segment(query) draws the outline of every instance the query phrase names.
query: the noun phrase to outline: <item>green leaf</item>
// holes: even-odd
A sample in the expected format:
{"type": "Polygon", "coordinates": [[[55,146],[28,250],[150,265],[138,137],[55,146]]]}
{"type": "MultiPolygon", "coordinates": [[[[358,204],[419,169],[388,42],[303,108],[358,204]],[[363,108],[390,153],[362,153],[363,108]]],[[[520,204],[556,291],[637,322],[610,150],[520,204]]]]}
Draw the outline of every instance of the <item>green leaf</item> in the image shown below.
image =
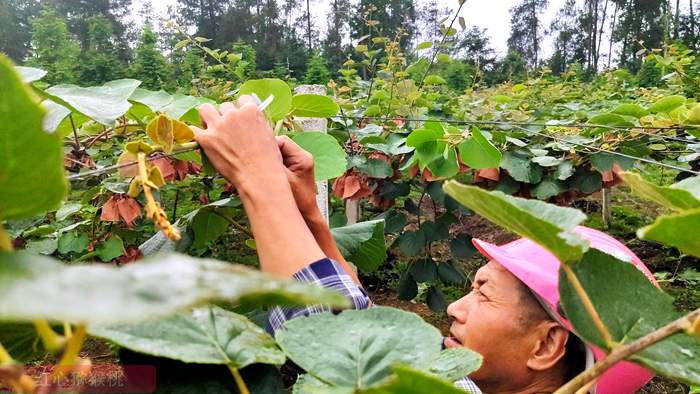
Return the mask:
{"type": "Polygon", "coordinates": [[[655,202],[668,208],[677,211],[681,211],[700,208],[700,176],[692,177],[670,186],[659,186],[643,179],[640,175],[635,173],[625,172],[622,177],[627,185],[632,189],[633,193],[639,196],[655,202]]]}
{"type": "Polygon", "coordinates": [[[552,167],[557,166],[563,162],[563,160],[552,156],[543,156],[533,157],[532,162],[536,163],[541,166],[544,167],[552,167]]]}
{"type": "Polygon", "coordinates": [[[25,249],[27,251],[38,254],[49,255],[55,252],[57,248],[57,240],[54,238],[43,238],[38,240],[31,240],[26,242],[25,249]]]}
{"type": "Polygon", "coordinates": [[[506,152],[502,157],[500,163],[500,167],[507,171],[510,176],[517,181],[527,183],[536,184],[541,181],[543,173],[543,169],[541,166],[534,164],[531,160],[512,153],[506,152]]]}
{"type": "Polygon", "coordinates": [[[353,394],[355,390],[349,387],[343,387],[331,386],[321,381],[309,374],[304,374],[299,376],[292,389],[292,394],[353,394]]]}
{"type": "Polygon", "coordinates": [[[384,220],[375,220],[371,221],[366,221],[343,227],[333,228],[331,232],[343,256],[354,264],[364,272],[371,272],[377,269],[386,259],[386,247],[384,235],[384,220]]]}
{"type": "Polygon", "coordinates": [[[447,181],[444,186],[445,192],[463,205],[489,220],[505,228],[537,243],[548,250],[563,262],[571,262],[578,261],[587,248],[587,244],[570,231],[585,220],[586,216],[580,211],[570,208],[560,207],[540,201],[523,199],[510,196],[497,191],[486,191],[478,187],[463,185],[455,181],[447,181]]]}
{"type": "Polygon", "coordinates": [[[212,209],[200,209],[191,221],[191,227],[194,233],[194,240],[192,246],[195,250],[200,250],[204,249],[226,232],[229,226],[229,222],[218,214],[212,209]]]}
{"type": "Polygon", "coordinates": [[[670,95],[662,98],[658,100],[653,104],[649,108],[649,112],[654,113],[660,113],[658,112],[668,113],[684,104],[686,100],[685,97],[678,95],[670,95]]]}
{"type": "Polygon", "coordinates": [[[620,115],[612,113],[602,113],[604,114],[599,114],[589,119],[588,123],[594,125],[600,125],[609,126],[622,127],[633,126],[633,124],[629,122],[624,118],[620,115]]]}
{"type": "Polygon", "coordinates": [[[347,154],[335,138],[325,133],[309,131],[298,134],[293,137],[293,141],[298,144],[301,148],[312,154],[314,158],[314,162],[315,180],[321,181],[335,178],[343,174],[347,167],[347,154]]]}
{"type": "Polygon", "coordinates": [[[443,261],[438,264],[438,276],[442,282],[460,287],[465,285],[467,281],[466,275],[450,261],[443,261]]]}
{"type": "Polygon", "coordinates": [[[602,177],[600,173],[596,171],[591,171],[584,168],[580,167],[575,170],[574,175],[567,180],[569,188],[578,190],[585,194],[593,193],[601,189],[602,185],[602,177]]]}
{"type": "Polygon", "coordinates": [[[611,171],[616,162],[622,169],[627,169],[632,168],[634,164],[634,160],[607,152],[597,152],[589,156],[590,161],[592,166],[600,172],[611,171]]]}
{"type": "Polygon", "coordinates": [[[425,85],[443,85],[447,83],[445,79],[440,76],[435,74],[432,74],[425,77],[424,82],[425,85]]]}
{"type": "Polygon", "coordinates": [[[361,172],[372,178],[383,179],[393,176],[394,171],[390,164],[381,159],[371,158],[356,167],[361,172]]]}
{"type": "Polygon", "coordinates": [[[450,242],[450,249],[454,258],[459,259],[467,259],[474,255],[477,251],[472,242],[472,237],[465,234],[460,234],[450,242]]]}
{"type": "Polygon", "coordinates": [[[140,353],[182,361],[187,363],[208,364],[222,364],[239,369],[255,363],[281,365],[285,360],[284,353],[278,348],[273,338],[263,330],[245,317],[215,306],[205,306],[189,312],[176,314],[162,319],[148,320],[138,323],[89,327],[89,331],[91,335],[106,339],[118,345],[140,353]]]}
{"type": "Polygon", "coordinates": [[[87,248],[90,242],[89,238],[84,234],[77,234],[73,232],[64,232],[58,239],[58,244],[57,246],[59,253],[65,254],[73,252],[78,253],[84,252],[87,248]]]}
{"type": "Polygon", "coordinates": [[[79,212],[82,208],[82,204],[78,203],[66,203],[59,208],[56,213],[56,221],[62,221],[75,213],[79,212]]]}
{"type": "Polygon", "coordinates": [[[112,81],[98,87],[89,87],[85,88],[74,85],[57,85],[45,90],[51,97],[60,100],[59,104],[66,104],[72,109],[106,126],[113,126],[118,118],[126,113],[129,109],[131,105],[128,101],[128,99],[134,91],[141,83],[140,81],[131,79],[122,79],[120,80],[112,81]]]}
{"type": "Polygon", "coordinates": [[[428,289],[426,296],[426,303],[430,309],[434,312],[439,313],[444,313],[447,307],[447,302],[444,295],[440,289],[434,285],[428,289]]]}
{"type": "Polygon", "coordinates": [[[191,96],[187,96],[180,94],[174,94],[171,102],[160,109],[160,112],[162,112],[174,119],[180,119],[186,114],[204,102],[196,98],[191,96]]]}
{"type": "MultiPolygon", "coordinates": [[[[656,288],[645,275],[632,264],[618,260],[612,256],[595,249],[590,249],[579,263],[570,265],[614,340],[623,344],[627,344],[674,320],[681,316],[673,307],[673,298],[656,288]]],[[[700,354],[700,341],[683,334],[677,334],[631,356],[631,360],[669,377],[689,383],[700,383],[700,364],[697,359],[700,354]]],[[[560,270],[559,283],[559,291],[564,312],[576,331],[584,340],[604,349],[606,346],[564,272],[560,270]]]]}
{"type": "Polygon", "coordinates": [[[173,102],[173,96],[162,90],[158,91],[151,91],[140,88],[136,88],[130,97],[129,100],[145,105],[153,112],[160,112],[167,106],[173,102]]]}
{"type": "Polygon", "coordinates": [[[438,273],[437,266],[436,262],[430,258],[426,258],[415,261],[410,267],[409,271],[411,275],[417,282],[424,283],[430,283],[434,282],[437,278],[438,273]]]}
{"type": "Polygon", "coordinates": [[[239,93],[242,95],[256,94],[258,98],[262,101],[266,100],[271,95],[275,96],[272,102],[267,108],[266,112],[270,117],[273,122],[275,122],[286,117],[292,108],[292,104],[293,100],[291,91],[288,84],[281,80],[277,79],[271,79],[267,78],[265,79],[249,80],[239,87],[239,93]]]}
{"type": "Polygon", "coordinates": [[[408,270],[406,270],[401,274],[398,285],[397,292],[398,298],[402,300],[412,300],[417,296],[418,292],[418,287],[417,283],[408,270]]]}
{"type": "Polygon", "coordinates": [[[2,322],[0,325],[0,341],[15,361],[26,363],[43,359],[46,355],[46,351],[32,323],[14,323],[2,322]]]}
{"type": "Polygon", "coordinates": [[[414,150],[413,148],[405,145],[406,138],[397,133],[393,133],[388,136],[385,143],[370,143],[364,144],[369,148],[382,152],[388,155],[393,156],[408,153],[414,150]]]}
{"type": "Polygon", "coordinates": [[[562,193],[567,190],[564,183],[551,177],[547,177],[538,184],[531,189],[532,195],[538,199],[543,200],[547,200],[562,193]]]}
{"type": "Polygon", "coordinates": [[[427,166],[433,176],[440,178],[450,178],[458,174],[459,170],[459,163],[457,159],[457,154],[455,149],[447,147],[447,154],[438,155],[435,159],[429,162],[427,166]]]}
{"type": "Polygon", "coordinates": [[[339,110],[339,106],[331,97],[313,94],[298,94],[292,97],[292,110],[291,114],[295,116],[305,117],[328,118],[337,114],[339,110]]]}
{"type": "Polygon", "coordinates": [[[28,84],[34,82],[43,78],[47,73],[47,71],[42,69],[31,67],[15,66],[14,69],[19,75],[23,82],[28,84]]]}
{"type": "Polygon", "coordinates": [[[359,394],[421,394],[430,393],[453,394],[466,394],[464,390],[455,386],[453,382],[448,381],[427,372],[397,364],[391,367],[395,374],[391,379],[384,384],[380,386],[361,391],[359,394]]]}
{"type": "Polygon", "coordinates": [[[23,218],[51,210],[58,205],[67,191],[63,167],[63,150],[60,135],[44,133],[42,126],[42,120],[45,111],[35,102],[32,94],[22,82],[7,59],[0,53],[0,119],[3,128],[0,134],[0,196],[0,216],[3,220],[23,218]]]}
{"type": "Polygon", "coordinates": [[[324,313],[293,319],[287,323],[287,329],[276,333],[276,339],[289,358],[312,375],[331,385],[355,388],[366,388],[382,381],[391,375],[390,365],[401,363],[411,366],[425,366],[439,354],[442,341],[442,337],[439,331],[425,322],[415,314],[391,308],[377,306],[366,310],[348,310],[336,315],[324,313]]]}
{"type": "Polygon", "coordinates": [[[501,160],[501,153],[489,140],[488,141],[478,129],[474,129],[470,138],[464,141],[459,145],[460,157],[463,163],[474,169],[493,168],[497,168],[501,160]]]}
{"type": "Polygon", "coordinates": [[[85,265],[65,265],[53,259],[22,252],[0,253],[0,286],[3,290],[3,295],[0,299],[0,320],[27,321],[38,319],[105,324],[134,321],[166,315],[214,300],[252,304],[328,304],[334,306],[347,306],[347,299],[332,291],[292,281],[280,280],[241,266],[212,260],[191,258],[183,255],[162,255],[120,267],[103,264],[85,265]]]}
{"type": "Polygon", "coordinates": [[[637,104],[629,103],[624,103],[617,106],[612,112],[616,114],[627,116],[631,116],[639,119],[640,118],[649,114],[649,112],[642,107],[637,104]]]}
{"type": "Polygon", "coordinates": [[[639,238],[657,241],[665,245],[676,247],[684,253],[700,257],[700,237],[698,237],[697,231],[700,226],[700,209],[696,209],[684,211],[678,214],[661,216],[652,224],[638,230],[637,234],[639,238]]]}
{"type": "Polygon", "coordinates": [[[456,348],[449,348],[441,352],[437,358],[432,361],[429,368],[429,372],[437,375],[449,381],[454,382],[467,376],[481,367],[484,358],[479,354],[465,347],[458,347],[456,348]]]}
{"type": "Polygon", "coordinates": [[[431,47],[432,47],[433,43],[430,41],[424,41],[426,42],[421,42],[421,43],[417,45],[416,49],[419,50],[427,49],[431,47]]]}
{"type": "Polygon", "coordinates": [[[559,180],[566,180],[574,174],[574,167],[573,162],[569,160],[565,160],[558,165],[556,170],[554,174],[554,177],[559,180]]]}
{"type": "Polygon", "coordinates": [[[405,231],[396,241],[397,245],[403,254],[409,257],[416,256],[425,246],[427,242],[425,233],[421,231],[405,231]]]}
{"type": "Polygon", "coordinates": [[[124,247],[122,239],[119,236],[113,235],[98,245],[95,249],[95,251],[100,259],[105,262],[110,261],[124,254],[124,247]]]}

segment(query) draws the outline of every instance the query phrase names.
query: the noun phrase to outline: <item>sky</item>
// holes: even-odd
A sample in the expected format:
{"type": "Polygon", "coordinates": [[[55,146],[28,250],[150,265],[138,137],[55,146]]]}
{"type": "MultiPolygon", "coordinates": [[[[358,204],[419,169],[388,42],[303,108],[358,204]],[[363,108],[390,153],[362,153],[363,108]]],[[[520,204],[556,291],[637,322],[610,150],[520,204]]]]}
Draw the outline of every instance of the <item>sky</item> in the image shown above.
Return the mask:
{"type": "MultiPolygon", "coordinates": [[[[467,26],[476,26],[487,29],[486,33],[490,38],[491,45],[496,51],[499,56],[504,56],[507,51],[507,41],[510,29],[510,17],[508,10],[520,0],[467,0],[460,12],[460,16],[464,17],[467,26]]],[[[330,5],[330,1],[318,0],[311,0],[311,8],[315,18],[316,28],[323,32],[326,28],[326,15],[330,5]]],[[[557,12],[564,4],[566,0],[550,0],[548,8],[542,15],[541,23],[545,28],[549,27],[557,12]]],[[[138,3],[151,2],[155,11],[161,15],[165,14],[168,6],[176,4],[176,0],[133,0],[138,5],[132,9],[139,10],[138,3]]],[[[549,57],[553,51],[551,37],[546,37],[542,47],[543,48],[542,57],[549,57]]],[[[438,4],[452,8],[453,12],[458,9],[458,0],[438,0],[438,4]]],[[[681,0],[681,8],[687,9],[689,0],[681,0]]],[[[421,3],[426,0],[417,0],[421,3]]],[[[583,0],[577,0],[580,4],[583,0]]]]}

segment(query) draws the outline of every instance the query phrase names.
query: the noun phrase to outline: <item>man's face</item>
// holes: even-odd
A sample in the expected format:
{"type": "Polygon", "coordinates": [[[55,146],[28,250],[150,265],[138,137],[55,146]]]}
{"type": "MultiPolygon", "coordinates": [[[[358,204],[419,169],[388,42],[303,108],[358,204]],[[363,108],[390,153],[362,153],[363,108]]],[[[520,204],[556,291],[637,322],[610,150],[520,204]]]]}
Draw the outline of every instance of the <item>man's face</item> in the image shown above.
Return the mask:
{"type": "Polygon", "coordinates": [[[526,363],[532,349],[532,341],[527,334],[528,331],[523,322],[521,307],[521,282],[499,263],[491,261],[477,271],[471,292],[449,305],[447,311],[452,321],[450,332],[451,337],[445,339],[445,347],[465,346],[481,354],[485,358],[482,367],[471,376],[478,384],[486,386],[498,385],[503,382],[517,383],[527,372],[526,363]]]}

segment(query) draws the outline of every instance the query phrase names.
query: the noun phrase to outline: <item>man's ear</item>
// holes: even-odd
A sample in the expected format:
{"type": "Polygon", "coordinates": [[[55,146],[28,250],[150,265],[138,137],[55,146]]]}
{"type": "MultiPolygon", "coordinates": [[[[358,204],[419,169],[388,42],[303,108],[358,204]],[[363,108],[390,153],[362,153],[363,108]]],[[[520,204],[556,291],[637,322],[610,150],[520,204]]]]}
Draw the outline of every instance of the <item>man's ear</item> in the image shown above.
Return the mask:
{"type": "Polygon", "coordinates": [[[555,367],[565,354],[567,341],[570,332],[556,322],[549,321],[539,325],[536,329],[537,337],[527,362],[527,367],[533,370],[542,371],[555,367]]]}

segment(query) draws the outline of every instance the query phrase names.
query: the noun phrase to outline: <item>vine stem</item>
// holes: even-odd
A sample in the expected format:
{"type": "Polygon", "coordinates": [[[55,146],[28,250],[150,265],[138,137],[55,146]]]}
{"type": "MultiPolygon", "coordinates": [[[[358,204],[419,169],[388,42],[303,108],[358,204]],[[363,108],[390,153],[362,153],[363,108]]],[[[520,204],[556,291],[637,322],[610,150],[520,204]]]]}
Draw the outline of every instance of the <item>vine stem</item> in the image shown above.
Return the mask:
{"type": "Polygon", "coordinates": [[[254,237],[251,231],[247,228],[238,222],[229,215],[225,213],[215,210],[215,213],[226,220],[240,231],[247,235],[248,237],[253,238],[255,238],[254,237]]]}
{"type": "Polygon", "coordinates": [[[613,340],[611,335],[599,315],[588,295],[577,277],[571,268],[567,263],[562,263],[561,266],[583,304],[586,311],[593,321],[594,324],[602,336],[605,344],[608,348],[613,349],[617,348],[620,344],[613,340]]]}
{"type": "Polygon", "coordinates": [[[0,251],[13,251],[13,245],[11,240],[9,236],[2,225],[0,220],[0,251]]]}
{"type": "Polygon", "coordinates": [[[597,363],[590,369],[583,372],[557,390],[554,394],[574,394],[581,388],[591,381],[598,378],[606,371],[619,362],[634,354],[639,352],[680,331],[689,329],[700,317],[700,308],[626,345],[617,347],[603,359],[597,363]]]}
{"type": "Polygon", "coordinates": [[[240,394],[250,394],[250,392],[246,384],[237,368],[233,367],[234,366],[229,366],[229,368],[233,376],[238,388],[240,394]]]}
{"type": "Polygon", "coordinates": [[[1,343],[0,344],[0,365],[9,364],[13,363],[14,361],[10,354],[9,353],[1,343]]]}
{"type": "Polygon", "coordinates": [[[78,324],[75,329],[72,336],[68,340],[62,356],[54,373],[54,377],[63,377],[69,368],[74,364],[78,357],[86,336],[86,328],[85,324],[78,324]]]}
{"type": "Polygon", "coordinates": [[[47,321],[42,319],[33,321],[33,324],[38,334],[41,339],[44,346],[48,351],[54,352],[61,348],[63,344],[62,339],[51,327],[47,321]]]}

